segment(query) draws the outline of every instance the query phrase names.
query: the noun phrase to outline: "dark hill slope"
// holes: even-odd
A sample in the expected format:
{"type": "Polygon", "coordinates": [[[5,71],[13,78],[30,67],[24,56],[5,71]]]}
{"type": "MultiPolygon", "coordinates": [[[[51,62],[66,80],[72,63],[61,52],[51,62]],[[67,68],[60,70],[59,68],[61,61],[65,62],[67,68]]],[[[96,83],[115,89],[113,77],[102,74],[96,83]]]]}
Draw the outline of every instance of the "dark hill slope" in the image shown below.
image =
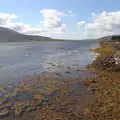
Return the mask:
{"type": "Polygon", "coordinates": [[[21,34],[17,32],[7,28],[1,27],[0,28],[0,42],[21,42],[34,41],[38,41],[49,40],[53,40],[50,38],[41,36],[37,36],[27,35],[21,34]]]}

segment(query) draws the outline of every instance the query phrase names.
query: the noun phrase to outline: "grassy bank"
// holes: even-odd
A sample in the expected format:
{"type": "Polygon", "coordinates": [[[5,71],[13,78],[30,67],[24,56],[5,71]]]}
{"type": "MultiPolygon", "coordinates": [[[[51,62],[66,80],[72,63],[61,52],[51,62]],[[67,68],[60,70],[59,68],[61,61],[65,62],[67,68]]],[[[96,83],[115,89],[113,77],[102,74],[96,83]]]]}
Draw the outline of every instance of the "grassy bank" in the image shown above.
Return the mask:
{"type": "Polygon", "coordinates": [[[117,49],[114,46],[110,45],[110,46],[103,43],[101,43],[101,47],[100,48],[94,49],[94,51],[100,53],[100,55],[96,60],[91,66],[96,74],[97,76],[95,78],[91,78],[83,82],[94,92],[94,93],[96,97],[95,103],[90,106],[87,111],[87,115],[89,118],[89,120],[120,120],[120,69],[116,71],[113,69],[109,70],[109,71],[106,69],[98,69],[102,67],[102,65],[98,63],[101,63],[101,61],[104,61],[107,56],[113,53],[117,49]]]}

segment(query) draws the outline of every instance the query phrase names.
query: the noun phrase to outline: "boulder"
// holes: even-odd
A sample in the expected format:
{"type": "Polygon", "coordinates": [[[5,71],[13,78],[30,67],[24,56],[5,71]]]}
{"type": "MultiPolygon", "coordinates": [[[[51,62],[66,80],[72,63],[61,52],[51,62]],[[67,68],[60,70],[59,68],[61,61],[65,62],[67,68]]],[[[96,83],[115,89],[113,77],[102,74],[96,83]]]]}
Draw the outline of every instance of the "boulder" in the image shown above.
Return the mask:
{"type": "Polygon", "coordinates": [[[4,109],[0,111],[0,118],[4,119],[2,118],[7,117],[9,116],[9,110],[8,109],[4,109]]]}
{"type": "Polygon", "coordinates": [[[25,110],[28,112],[32,112],[33,110],[33,108],[31,107],[29,107],[25,110]]]}
{"type": "Polygon", "coordinates": [[[100,63],[97,65],[103,68],[101,69],[110,69],[110,67],[113,71],[114,70],[118,69],[117,70],[119,69],[120,71],[120,51],[114,51],[116,52],[112,53],[106,57],[102,60],[101,59],[100,63]]]}
{"type": "Polygon", "coordinates": [[[24,111],[22,108],[18,107],[16,107],[15,110],[15,116],[21,117],[23,115],[24,111]]]}
{"type": "Polygon", "coordinates": [[[0,98],[0,105],[4,104],[7,100],[6,98],[0,98]]]}

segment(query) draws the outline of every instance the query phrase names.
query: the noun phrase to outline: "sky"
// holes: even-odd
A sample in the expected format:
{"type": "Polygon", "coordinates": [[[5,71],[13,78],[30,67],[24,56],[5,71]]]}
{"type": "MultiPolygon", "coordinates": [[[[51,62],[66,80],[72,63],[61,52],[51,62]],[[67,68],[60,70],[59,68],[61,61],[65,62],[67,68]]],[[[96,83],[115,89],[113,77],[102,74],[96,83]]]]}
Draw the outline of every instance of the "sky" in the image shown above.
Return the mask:
{"type": "Polygon", "coordinates": [[[47,36],[49,37],[61,39],[88,39],[97,38],[109,35],[118,34],[120,34],[120,0],[1,0],[0,3],[0,26],[9,28],[16,31],[24,34],[33,35],[47,36]]]}

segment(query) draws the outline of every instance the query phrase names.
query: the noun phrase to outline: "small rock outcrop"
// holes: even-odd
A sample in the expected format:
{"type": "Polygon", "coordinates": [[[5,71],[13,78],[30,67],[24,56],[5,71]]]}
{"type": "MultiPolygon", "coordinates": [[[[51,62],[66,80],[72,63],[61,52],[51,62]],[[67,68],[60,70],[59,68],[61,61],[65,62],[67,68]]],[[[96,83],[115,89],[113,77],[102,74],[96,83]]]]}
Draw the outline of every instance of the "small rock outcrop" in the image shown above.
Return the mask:
{"type": "Polygon", "coordinates": [[[116,70],[120,70],[120,51],[116,51],[112,53],[106,57],[100,62],[100,67],[101,65],[102,69],[109,69],[116,70]]]}
{"type": "Polygon", "coordinates": [[[0,118],[4,119],[2,118],[7,117],[9,116],[9,110],[7,109],[2,109],[4,110],[0,110],[0,118]]]}

